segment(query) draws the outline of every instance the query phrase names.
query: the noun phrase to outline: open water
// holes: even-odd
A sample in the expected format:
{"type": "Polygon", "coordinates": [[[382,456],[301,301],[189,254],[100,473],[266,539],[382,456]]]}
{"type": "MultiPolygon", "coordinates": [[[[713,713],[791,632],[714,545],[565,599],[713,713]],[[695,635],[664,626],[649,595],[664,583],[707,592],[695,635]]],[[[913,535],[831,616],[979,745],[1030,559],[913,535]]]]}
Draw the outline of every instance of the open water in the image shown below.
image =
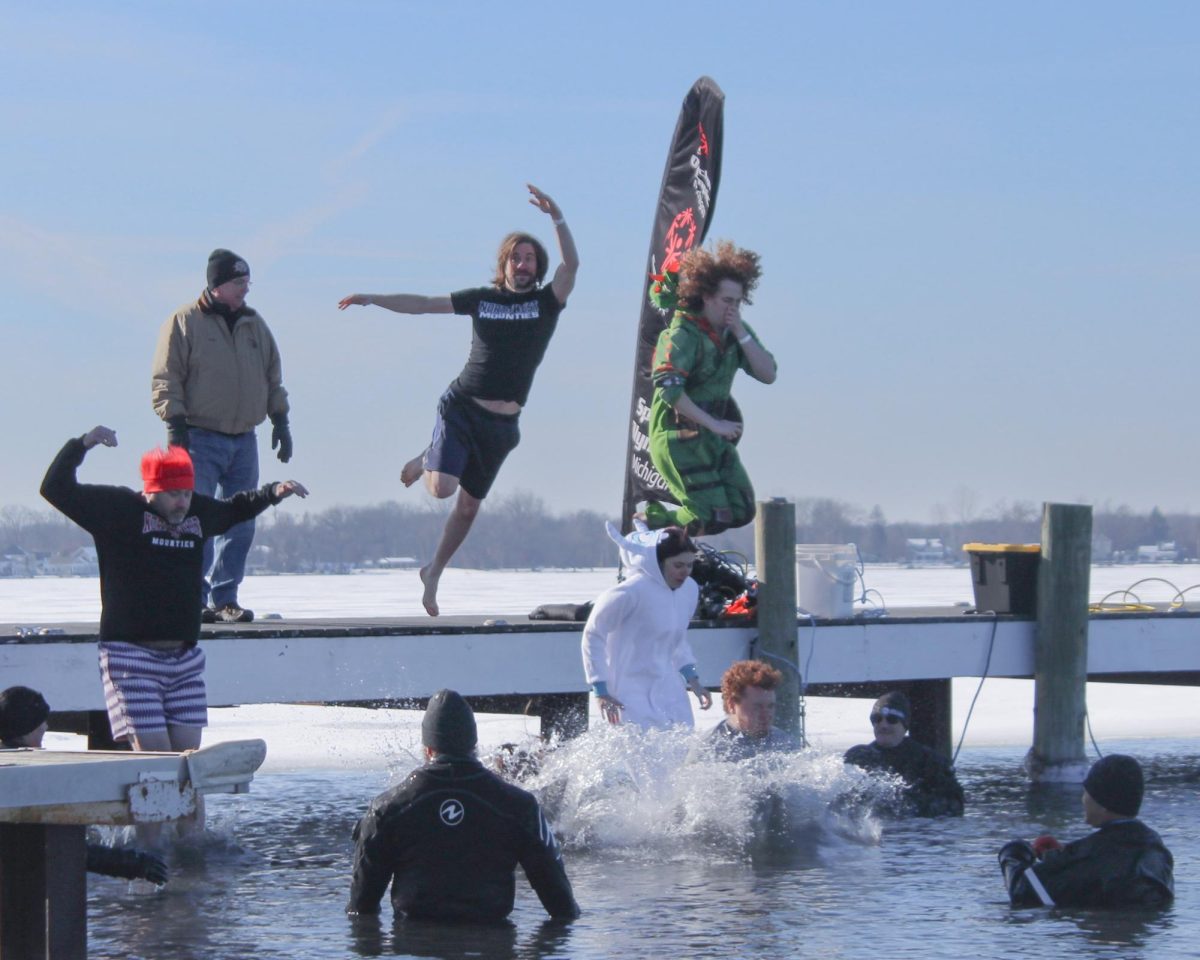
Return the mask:
{"type": "MultiPolygon", "coordinates": [[[[1198,957],[1200,840],[1194,827],[1200,810],[1200,718],[1191,689],[1089,685],[1089,705],[1101,750],[1138,755],[1149,774],[1143,818],[1160,832],[1176,856],[1177,900],[1166,912],[1121,914],[1008,907],[994,853],[1006,839],[1049,832],[1068,840],[1084,833],[1077,787],[1032,789],[1019,766],[1029,740],[1031,696],[1028,683],[988,680],[956,765],[969,802],[962,819],[899,822],[840,811],[839,798],[866,785],[839,761],[845,746],[869,739],[866,701],[809,701],[809,733],[815,747],[778,765],[682,764],[689,743],[671,735],[643,738],[601,727],[549,757],[530,785],[542,794],[564,844],[567,867],[585,915],[571,925],[550,923],[522,879],[512,924],[494,929],[393,923],[389,903],[379,918],[346,918],[351,829],[371,798],[417,764],[420,717],[404,712],[272,705],[214,711],[205,742],[261,735],[269,744],[268,760],[247,795],[210,797],[208,831],[202,842],[173,850],[171,883],[157,893],[133,894],[123,881],[94,876],[89,882],[90,956],[122,958],[556,957],[591,958],[730,957],[1198,957]],[[762,796],[780,797],[787,827],[770,834],[753,817],[762,796]]],[[[294,616],[417,615],[414,573],[358,577],[255,578],[243,587],[246,603],[294,616]]],[[[612,573],[485,573],[450,570],[444,583],[445,612],[519,614],[539,603],[584,600],[612,582],[612,573]]],[[[96,617],[96,581],[0,581],[0,622],[45,622],[96,617]]],[[[967,571],[868,569],[868,582],[893,606],[970,601],[967,571]]],[[[1099,569],[1093,576],[1094,599],[1147,575],[1162,575],[1184,589],[1196,567],[1099,569]]],[[[533,745],[526,718],[480,717],[484,749],[509,741],[533,745]]],[[[976,680],[955,681],[955,724],[962,727],[976,680]]],[[[1169,600],[1173,588],[1149,583],[1138,589],[1142,600],[1169,600]]],[[[50,746],[72,746],[63,735],[50,746]]],[[[704,728],[719,718],[702,714],[704,728]]]]}

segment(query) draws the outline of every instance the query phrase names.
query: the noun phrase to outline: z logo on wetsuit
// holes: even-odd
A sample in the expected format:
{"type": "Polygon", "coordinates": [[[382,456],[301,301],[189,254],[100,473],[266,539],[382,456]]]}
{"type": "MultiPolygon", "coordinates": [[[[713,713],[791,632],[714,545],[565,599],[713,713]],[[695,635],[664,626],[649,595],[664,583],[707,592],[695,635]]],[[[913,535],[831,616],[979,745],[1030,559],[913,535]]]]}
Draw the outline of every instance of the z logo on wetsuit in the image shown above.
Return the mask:
{"type": "Polygon", "coordinates": [[[439,808],[439,816],[443,823],[453,827],[461,824],[465,814],[465,809],[461,802],[452,798],[444,801],[439,808]]]}

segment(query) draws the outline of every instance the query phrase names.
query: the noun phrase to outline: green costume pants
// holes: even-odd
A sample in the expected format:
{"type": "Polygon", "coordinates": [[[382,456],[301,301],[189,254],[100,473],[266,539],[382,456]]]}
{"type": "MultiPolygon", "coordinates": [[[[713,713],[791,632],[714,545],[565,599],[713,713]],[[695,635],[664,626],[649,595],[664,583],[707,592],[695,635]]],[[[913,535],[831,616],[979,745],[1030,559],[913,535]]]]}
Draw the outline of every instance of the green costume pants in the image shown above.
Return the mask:
{"type": "Polygon", "coordinates": [[[653,529],[676,524],[693,533],[713,534],[745,525],[754,518],[756,508],[751,481],[742,465],[734,444],[705,429],[651,432],[649,451],[654,465],[666,482],[672,495],[681,506],[673,511],[655,501],[647,505],[647,524],[653,529]]]}

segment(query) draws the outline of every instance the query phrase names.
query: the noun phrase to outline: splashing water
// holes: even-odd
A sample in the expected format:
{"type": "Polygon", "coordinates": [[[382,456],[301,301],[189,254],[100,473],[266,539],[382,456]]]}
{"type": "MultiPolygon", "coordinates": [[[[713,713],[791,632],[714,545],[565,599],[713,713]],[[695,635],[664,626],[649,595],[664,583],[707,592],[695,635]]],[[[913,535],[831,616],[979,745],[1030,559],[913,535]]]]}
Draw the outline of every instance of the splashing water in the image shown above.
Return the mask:
{"type": "Polygon", "coordinates": [[[527,748],[537,762],[525,764],[523,785],[538,795],[563,845],[578,850],[616,850],[633,859],[716,857],[731,860],[772,856],[819,859],[828,848],[847,843],[870,845],[879,843],[882,827],[872,812],[876,804],[856,802],[866,795],[876,799],[895,793],[895,785],[844,767],[840,756],[811,750],[789,753],[766,753],[737,763],[715,758],[704,737],[682,728],[642,731],[631,725],[595,727],[580,737],[539,753],[536,747],[527,748]]]}

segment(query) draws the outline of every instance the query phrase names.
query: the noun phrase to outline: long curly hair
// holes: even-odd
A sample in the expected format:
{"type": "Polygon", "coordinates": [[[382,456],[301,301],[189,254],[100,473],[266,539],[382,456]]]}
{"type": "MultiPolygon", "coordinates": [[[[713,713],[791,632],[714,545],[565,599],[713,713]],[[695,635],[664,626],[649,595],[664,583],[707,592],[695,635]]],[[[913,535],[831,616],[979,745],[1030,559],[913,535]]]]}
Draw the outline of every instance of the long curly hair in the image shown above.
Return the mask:
{"type": "Polygon", "coordinates": [[[752,250],[736,247],[731,241],[723,240],[716,244],[715,251],[704,247],[693,248],[684,255],[679,265],[678,301],[681,308],[692,312],[702,310],[704,297],[715,294],[722,280],[733,280],[743,287],[743,295],[740,301],[746,304],[752,303],[751,295],[761,276],[760,256],[752,250]]]}

